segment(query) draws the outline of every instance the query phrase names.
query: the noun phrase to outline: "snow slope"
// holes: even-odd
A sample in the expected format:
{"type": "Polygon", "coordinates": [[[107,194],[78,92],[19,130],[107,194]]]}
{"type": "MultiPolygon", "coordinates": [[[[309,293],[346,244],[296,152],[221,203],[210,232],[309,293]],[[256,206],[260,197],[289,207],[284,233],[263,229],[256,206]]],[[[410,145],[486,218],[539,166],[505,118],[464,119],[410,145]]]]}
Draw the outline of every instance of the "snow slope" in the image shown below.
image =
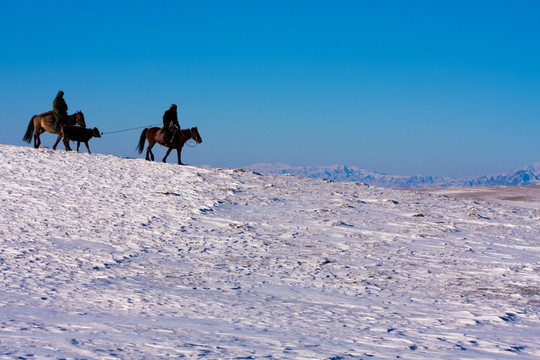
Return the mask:
{"type": "Polygon", "coordinates": [[[529,185],[527,186],[508,186],[486,187],[456,187],[429,189],[417,189],[412,191],[436,194],[440,194],[459,198],[472,199],[482,201],[496,202],[512,206],[525,207],[540,209],[540,185],[529,185]]]}
{"type": "Polygon", "coordinates": [[[0,145],[0,359],[88,358],[97,359],[220,358],[339,359],[392,358],[531,359],[540,357],[540,209],[532,207],[456,198],[446,195],[369,187],[359,183],[339,183],[281,175],[260,175],[249,171],[185,166],[99,155],[0,145]]]}

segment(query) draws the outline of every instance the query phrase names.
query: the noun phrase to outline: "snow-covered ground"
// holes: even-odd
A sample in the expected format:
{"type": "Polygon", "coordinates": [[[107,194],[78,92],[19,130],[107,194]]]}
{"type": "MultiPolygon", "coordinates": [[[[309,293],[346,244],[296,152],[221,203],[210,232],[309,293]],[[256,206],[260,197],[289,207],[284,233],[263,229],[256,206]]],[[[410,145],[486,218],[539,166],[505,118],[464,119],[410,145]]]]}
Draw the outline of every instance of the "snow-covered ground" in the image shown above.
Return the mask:
{"type": "Polygon", "coordinates": [[[540,185],[531,185],[529,186],[509,186],[487,187],[457,187],[449,188],[427,189],[420,189],[414,191],[436,194],[441,194],[454,197],[494,202],[521,207],[540,208],[540,185]]]}
{"type": "Polygon", "coordinates": [[[249,171],[177,165],[100,155],[0,145],[0,359],[86,358],[91,359],[229,358],[352,359],[363,358],[446,359],[539,358],[540,350],[540,208],[528,206],[440,194],[369,187],[359,183],[339,183],[281,175],[260,175],[249,171]]]}

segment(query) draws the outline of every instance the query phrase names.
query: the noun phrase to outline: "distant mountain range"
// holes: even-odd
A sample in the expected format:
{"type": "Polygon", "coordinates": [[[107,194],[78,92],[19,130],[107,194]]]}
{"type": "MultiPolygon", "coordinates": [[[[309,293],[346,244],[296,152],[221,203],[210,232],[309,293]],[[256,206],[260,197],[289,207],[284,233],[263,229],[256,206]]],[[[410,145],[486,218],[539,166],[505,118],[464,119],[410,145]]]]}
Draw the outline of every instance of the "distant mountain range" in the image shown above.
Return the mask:
{"type": "Polygon", "coordinates": [[[465,178],[455,178],[443,176],[409,176],[389,175],[373,171],[352,167],[339,165],[325,166],[303,166],[293,167],[286,164],[266,164],[262,163],[248,166],[246,169],[262,173],[275,174],[289,174],[304,177],[323,179],[342,182],[360,182],[375,186],[395,188],[419,188],[452,187],[493,186],[540,185],[540,163],[529,165],[509,173],[477,177],[465,178]]]}

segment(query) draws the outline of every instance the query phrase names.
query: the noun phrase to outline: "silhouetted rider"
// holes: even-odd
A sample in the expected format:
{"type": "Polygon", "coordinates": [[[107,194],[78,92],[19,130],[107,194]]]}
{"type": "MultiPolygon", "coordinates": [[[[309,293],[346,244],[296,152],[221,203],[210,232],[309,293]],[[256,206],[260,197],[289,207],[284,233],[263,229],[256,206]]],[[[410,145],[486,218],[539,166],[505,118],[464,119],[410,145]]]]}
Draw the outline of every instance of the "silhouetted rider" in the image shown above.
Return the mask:
{"type": "Polygon", "coordinates": [[[59,132],[62,125],[63,125],[67,122],[68,116],[67,112],[68,108],[67,104],[63,98],[64,92],[59,90],[56,97],[53,101],[53,115],[55,120],[53,125],[53,129],[55,132],[59,132]]]}
{"type": "Polygon", "coordinates": [[[176,133],[180,128],[178,120],[177,111],[177,105],[172,104],[170,108],[164,113],[163,118],[163,125],[162,129],[165,134],[164,139],[169,145],[172,142],[176,133]]]}

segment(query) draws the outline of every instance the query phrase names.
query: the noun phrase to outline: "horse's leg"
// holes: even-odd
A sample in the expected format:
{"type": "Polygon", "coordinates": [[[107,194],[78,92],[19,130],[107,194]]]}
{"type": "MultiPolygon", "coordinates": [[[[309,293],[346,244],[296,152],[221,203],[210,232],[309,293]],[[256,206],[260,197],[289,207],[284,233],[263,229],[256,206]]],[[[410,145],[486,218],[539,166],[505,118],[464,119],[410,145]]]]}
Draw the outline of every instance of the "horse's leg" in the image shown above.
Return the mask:
{"type": "Polygon", "coordinates": [[[176,149],[177,151],[178,164],[180,165],[184,165],[181,160],[181,153],[183,146],[181,146],[176,149]]]}
{"type": "MultiPolygon", "coordinates": [[[[83,142],[85,143],[87,149],[89,154],[91,154],[91,152],[89,148],[88,141],[83,142]]],[[[79,142],[78,145],[80,144],[79,142]]],[[[77,151],[79,150],[78,148],[77,151]]]]}
{"type": "Polygon", "coordinates": [[[41,127],[37,126],[34,133],[34,147],[38,149],[41,143],[40,139],[41,127]]]}
{"type": "Polygon", "coordinates": [[[34,146],[37,148],[39,148],[41,143],[40,136],[42,134],[46,131],[43,127],[40,126],[38,130],[35,134],[35,140],[37,137],[37,145],[34,146]]]}
{"type": "Polygon", "coordinates": [[[165,163],[168,156],[172,150],[174,148],[170,148],[170,146],[167,150],[166,154],[162,161],[165,163]]]}
{"type": "MultiPolygon", "coordinates": [[[[77,142],[77,152],[79,152],[80,144],[82,142],[78,141],[77,142]]],[[[85,141],[85,143],[88,149],[88,145],[86,143],[85,141]]]]}
{"type": "Polygon", "coordinates": [[[146,160],[153,161],[154,161],[154,155],[151,150],[155,143],[154,141],[151,141],[151,139],[147,139],[148,141],[148,145],[146,155],[146,160]]]}
{"type": "MultiPolygon", "coordinates": [[[[56,150],[56,148],[58,144],[62,138],[63,136],[60,134],[59,134],[57,139],[54,145],[53,146],[53,150],[56,150]]],[[[67,146],[68,148],[69,146],[69,142],[67,146]]],[[[67,148],[66,149],[67,151],[67,148]]]]}

